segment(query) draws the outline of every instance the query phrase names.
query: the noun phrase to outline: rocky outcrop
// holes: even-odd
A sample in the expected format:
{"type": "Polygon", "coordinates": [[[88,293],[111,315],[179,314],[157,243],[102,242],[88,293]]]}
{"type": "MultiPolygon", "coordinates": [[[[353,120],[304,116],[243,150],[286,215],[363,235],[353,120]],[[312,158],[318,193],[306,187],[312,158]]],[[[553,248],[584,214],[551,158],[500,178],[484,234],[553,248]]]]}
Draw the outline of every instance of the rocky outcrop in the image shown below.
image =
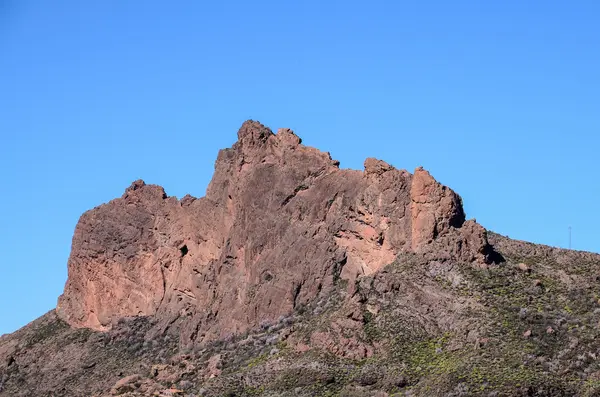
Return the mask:
{"type": "Polygon", "coordinates": [[[288,129],[280,129],[276,134],[258,122],[248,121],[239,129],[237,142],[230,148],[220,151],[215,166],[215,173],[204,198],[168,197],[161,187],[136,181],[117,199],[86,212],[80,219],[75,231],[68,266],[69,277],[57,307],[58,315],[73,326],[105,330],[121,317],[152,315],[158,320],[156,331],[177,330],[184,343],[201,342],[241,332],[266,320],[272,320],[330,291],[339,279],[347,279],[351,288],[357,278],[377,272],[402,252],[414,252],[440,260],[466,261],[483,264],[492,260],[485,230],[473,221],[466,221],[460,197],[450,189],[436,182],[427,171],[419,167],[413,175],[377,159],[366,159],[363,171],[341,169],[328,153],[302,145],[301,139],[288,129]]]}
{"type": "Polygon", "coordinates": [[[451,227],[459,228],[463,225],[465,218],[460,197],[454,192],[445,186],[440,184],[425,170],[421,166],[415,170],[410,190],[411,204],[411,219],[412,231],[411,248],[416,251],[420,250],[440,235],[446,234],[451,227]]]}
{"type": "Polygon", "coordinates": [[[466,220],[460,197],[420,167],[412,174],[376,159],[366,159],[363,171],[345,170],[327,154],[305,146],[291,130],[283,129],[274,134],[260,123],[245,122],[233,147],[220,151],[206,198],[168,197],[162,188],[136,180],[121,197],[84,213],[76,227],[69,264],[69,277],[57,308],[12,334],[0,336],[0,396],[198,396],[301,396],[330,395],[382,396],[408,393],[415,396],[496,395],[576,396],[597,394],[599,374],[596,358],[600,351],[598,284],[599,255],[531,244],[490,233],[473,220],[466,220]]]}

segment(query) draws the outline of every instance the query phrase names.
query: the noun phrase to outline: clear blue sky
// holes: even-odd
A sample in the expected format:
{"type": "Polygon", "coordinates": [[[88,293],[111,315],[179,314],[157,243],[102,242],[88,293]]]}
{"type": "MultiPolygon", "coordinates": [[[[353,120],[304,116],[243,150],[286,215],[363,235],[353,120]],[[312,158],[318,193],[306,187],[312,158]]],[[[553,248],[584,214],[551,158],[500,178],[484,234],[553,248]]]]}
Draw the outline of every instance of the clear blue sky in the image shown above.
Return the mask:
{"type": "Polygon", "coordinates": [[[218,150],[234,143],[238,126],[250,117],[272,127],[292,127],[308,144],[330,152],[344,167],[361,168],[365,157],[374,156],[411,171],[420,164],[463,196],[468,217],[474,217],[487,228],[515,238],[558,246],[567,246],[569,224],[573,229],[573,248],[599,252],[600,140],[600,2],[594,1],[196,1],[56,1],[0,0],[0,159],[2,191],[0,197],[0,334],[13,331],[54,307],[66,279],[66,266],[73,231],[80,213],[116,197],[136,178],[163,185],[169,195],[204,195],[218,150]]]}

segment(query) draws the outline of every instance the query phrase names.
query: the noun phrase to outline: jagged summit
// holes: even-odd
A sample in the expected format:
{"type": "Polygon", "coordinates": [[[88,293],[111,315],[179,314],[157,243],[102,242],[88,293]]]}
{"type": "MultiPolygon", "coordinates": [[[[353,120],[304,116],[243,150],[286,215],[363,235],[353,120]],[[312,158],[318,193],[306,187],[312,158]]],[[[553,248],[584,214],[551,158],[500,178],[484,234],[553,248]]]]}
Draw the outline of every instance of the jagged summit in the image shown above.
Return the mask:
{"type": "Polygon", "coordinates": [[[68,265],[69,277],[57,307],[59,316],[73,326],[105,330],[121,317],[152,314],[161,320],[156,332],[175,328],[185,342],[194,343],[241,332],[266,320],[272,320],[330,291],[337,279],[349,280],[351,288],[357,278],[377,271],[394,260],[400,252],[416,252],[443,260],[454,259],[484,265],[490,262],[485,230],[473,221],[466,222],[460,197],[450,189],[436,182],[427,171],[419,167],[413,175],[377,159],[367,158],[364,171],[344,170],[329,154],[301,144],[301,140],[291,129],[279,129],[277,135],[257,121],[245,121],[238,132],[238,140],[231,148],[220,150],[205,198],[184,197],[181,201],[167,195],[161,187],[135,180],[121,198],[84,213],[76,228],[68,265]]]}

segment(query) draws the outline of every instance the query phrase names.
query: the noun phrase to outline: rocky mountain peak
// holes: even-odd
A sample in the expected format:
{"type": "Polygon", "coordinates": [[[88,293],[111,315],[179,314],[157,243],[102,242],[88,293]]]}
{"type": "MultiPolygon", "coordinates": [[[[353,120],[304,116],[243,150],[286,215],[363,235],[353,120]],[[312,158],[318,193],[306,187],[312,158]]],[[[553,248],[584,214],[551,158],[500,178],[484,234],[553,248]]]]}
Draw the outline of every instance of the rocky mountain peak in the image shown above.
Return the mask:
{"type": "Polygon", "coordinates": [[[291,129],[278,129],[276,134],[258,122],[248,121],[241,127],[236,144],[219,152],[206,197],[168,197],[162,187],[135,180],[122,196],[84,213],[76,226],[68,266],[69,277],[56,308],[13,334],[0,336],[0,396],[208,396],[387,396],[404,394],[418,396],[500,395],[571,396],[598,394],[600,338],[597,288],[600,255],[516,241],[487,231],[474,220],[466,220],[460,197],[419,166],[412,174],[375,158],[366,158],[363,170],[341,169],[329,154],[306,146],[291,129]]]}
{"type": "Polygon", "coordinates": [[[121,197],[82,214],[75,231],[68,265],[69,277],[57,308],[58,315],[73,326],[103,330],[110,329],[119,318],[131,316],[156,316],[156,333],[176,330],[184,343],[196,343],[241,332],[265,320],[272,320],[327,293],[341,280],[347,280],[351,290],[356,280],[380,270],[402,252],[414,252],[439,260],[460,260],[483,266],[491,260],[485,230],[473,221],[466,222],[460,197],[450,189],[440,184],[424,169],[418,168],[413,175],[374,158],[366,159],[363,171],[340,169],[329,153],[302,145],[300,138],[291,129],[279,129],[276,135],[261,123],[249,120],[238,130],[238,141],[230,148],[220,151],[215,164],[215,171],[204,198],[185,197],[181,200],[167,196],[161,187],[135,180],[121,197]]]}
{"type": "Polygon", "coordinates": [[[238,131],[238,141],[241,145],[250,146],[259,145],[267,141],[273,134],[272,130],[264,125],[257,121],[251,120],[246,120],[242,125],[238,131]]]}

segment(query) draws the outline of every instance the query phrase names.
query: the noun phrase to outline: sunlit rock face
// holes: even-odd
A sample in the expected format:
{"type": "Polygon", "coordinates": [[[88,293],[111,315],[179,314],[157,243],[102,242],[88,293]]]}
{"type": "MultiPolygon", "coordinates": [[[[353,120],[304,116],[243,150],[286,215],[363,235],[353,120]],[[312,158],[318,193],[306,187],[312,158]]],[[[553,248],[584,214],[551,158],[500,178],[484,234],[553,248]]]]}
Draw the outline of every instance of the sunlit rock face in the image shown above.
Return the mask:
{"type": "Polygon", "coordinates": [[[301,139],[288,129],[280,129],[276,134],[258,122],[246,121],[238,132],[238,140],[232,147],[219,152],[213,177],[205,197],[168,197],[161,187],[136,180],[122,196],[83,214],[75,230],[68,266],[69,277],[57,308],[59,316],[73,326],[107,331],[118,318],[133,316],[155,316],[157,333],[176,329],[183,342],[201,342],[243,331],[265,320],[271,320],[330,291],[338,279],[347,279],[350,287],[357,278],[377,272],[403,251],[412,251],[444,260],[464,260],[483,265],[490,260],[486,231],[473,221],[466,221],[460,197],[450,189],[440,184],[425,170],[418,168],[414,174],[397,169],[382,161],[370,158],[365,161],[364,171],[341,169],[328,153],[302,145],[301,139]]]}

